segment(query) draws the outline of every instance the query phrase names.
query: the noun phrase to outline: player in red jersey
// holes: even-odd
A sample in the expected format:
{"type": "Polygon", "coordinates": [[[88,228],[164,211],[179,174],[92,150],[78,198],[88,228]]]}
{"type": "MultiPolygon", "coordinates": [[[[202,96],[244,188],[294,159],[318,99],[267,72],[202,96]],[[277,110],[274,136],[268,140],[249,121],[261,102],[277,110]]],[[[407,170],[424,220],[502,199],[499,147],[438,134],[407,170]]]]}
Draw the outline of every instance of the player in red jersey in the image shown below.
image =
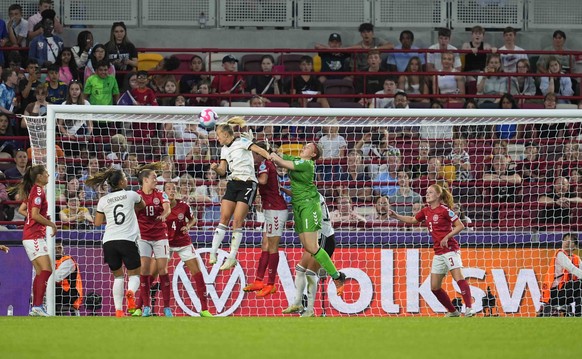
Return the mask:
{"type": "Polygon", "coordinates": [[[390,209],[389,216],[409,224],[417,224],[424,221],[433,239],[435,255],[433,259],[431,274],[431,290],[438,300],[448,311],[447,316],[456,317],[462,315],[454,307],[448,295],[442,288],[442,281],[449,270],[459,287],[466,306],[465,316],[470,317],[476,315],[472,305],[472,298],[470,288],[466,281],[462,272],[463,267],[459,251],[459,245],[454,236],[461,232],[465,227],[453,210],[454,206],[453,198],[450,192],[436,183],[428,187],[426,194],[426,201],[428,205],[418,212],[415,217],[399,215],[390,209]]]}
{"type": "Polygon", "coordinates": [[[186,202],[176,199],[176,185],[171,182],[165,182],[163,188],[170,201],[171,212],[165,221],[168,228],[169,244],[171,252],[176,252],[190,271],[194,278],[194,289],[201,303],[200,317],[212,317],[212,315],[208,310],[208,306],[204,278],[200,270],[196,252],[189,235],[189,231],[195,223],[197,218],[193,216],[192,210],[186,202]]]}
{"type": "MultiPolygon", "coordinates": [[[[255,280],[243,289],[245,292],[257,291],[257,296],[264,297],[276,292],[275,281],[279,259],[279,243],[288,218],[288,206],[280,191],[278,176],[275,165],[270,161],[265,160],[261,155],[253,153],[255,165],[258,169],[257,175],[259,186],[259,190],[265,221],[263,227],[263,235],[261,247],[261,255],[258,265],[255,280]],[[267,266],[269,270],[267,285],[264,284],[263,279],[267,266]]],[[[269,145],[265,142],[259,142],[255,144],[269,152],[269,145]]]]}
{"type": "Polygon", "coordinates": [[[28,199],[19,206],[19,213],[26,217],[26,220],[23,231],[23,245],[29,258],[33,265],[36,274],[33,283],[33,305],[29,314],[31,316],[50,316],[42,306],[44,296],[46,292],[47,282],[52,272],[52,267],[45,238],[46,236],[46,227],[51,227],[53,238],[57,232],[57,226],[47,217],[48,205],[44,188],[49,180],[49,175],[46,168],[42,165],[28,167],[21,181],[16,188],[21,199],[28,199]]]}
{"type": "Polygon", "coordinates": [[[170,280],[167,267],[170,253],[166,220],[171,211],[170,202],[166,194],[156,189],[157,183],[157,177],[156,170],[161,170],[163,166],[162,161],[142,166],[137,171],[141,189],[136,192],[144,199],[145,208],[137,213],[141,237],[138,241],[141,259],[140,288],[140,295],[137,305],[138,309],[132,314],[136,316],[151,316],[150,297],[150,288],[153,280],[152,271],[152,254],[154,255],[156,268],[159,275],[162,295],[164,304],[164,316],[173,317],[170,306],[170,280]],[[143,304],[143,311],[139,309],[143,304]]]}

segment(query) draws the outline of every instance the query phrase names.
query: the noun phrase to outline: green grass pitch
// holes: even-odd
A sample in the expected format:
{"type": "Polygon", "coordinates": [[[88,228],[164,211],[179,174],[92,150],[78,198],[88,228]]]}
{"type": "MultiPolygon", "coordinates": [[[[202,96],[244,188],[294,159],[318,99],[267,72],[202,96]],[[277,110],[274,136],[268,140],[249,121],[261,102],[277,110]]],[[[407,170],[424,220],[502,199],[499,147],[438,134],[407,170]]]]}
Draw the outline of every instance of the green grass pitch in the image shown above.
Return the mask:
{"type": "Polygon", "coordinates": [[[0,322],[0,358],[6,359],[43,358],[100,358],[322,358],[473,358],[512,358],[571,358],[579,356],[582,351],[582,341],[579,334],[582,327],[582,320],[574,318],[477,318],[375,317],[311,318],[232,317],[226,318],[125,318],[103,317],[55,318],[1,317],[0,322]]]}

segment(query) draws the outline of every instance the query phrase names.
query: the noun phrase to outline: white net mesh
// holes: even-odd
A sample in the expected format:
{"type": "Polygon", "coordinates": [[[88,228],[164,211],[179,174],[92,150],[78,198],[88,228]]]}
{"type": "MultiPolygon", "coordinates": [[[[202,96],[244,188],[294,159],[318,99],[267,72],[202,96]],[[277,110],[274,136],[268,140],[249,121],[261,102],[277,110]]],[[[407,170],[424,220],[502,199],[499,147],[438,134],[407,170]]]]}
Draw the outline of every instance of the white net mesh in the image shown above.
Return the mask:
{"type": "MultiPolygon", "coordinates": [[[[317,161],[315,183],[327,201],[335,229],[336,249],[331,259],[349,278],[343,298],[338,296],[328,277],[320,282],[315,307],[315,315],[435,315],[446,311],[429,289],[433,242],[425,227],[405,224],[386,217],[387,207],[403,215],[412,215],[422,208],[427,187],[436,182],[450,189],[458,206],[454,209],[467,228],[457,237],[475,308],[480,315],[534,316],[540,310],[544,284],[555,249],[560,247],[563,233],[579,231],[579,204],[582,200],[582,178],[579,166],[577,137],[582,116],[576,111],[530,112],[433,110],[384,111],[215,108],[221,121],[233,115],[244,115],[257,140],[267,139],[283,153],[298,155],[304,143],[317,142],[323,146],[323,159],[317,161]]],[[[94,228],[86,215],[64,222],[62,213],[94,213],[98,198],[107,191],[95,191],[84,186],[84,180],[103,167],[116,166],[126,171],[132,189],[139,188],[134,171],[136,165],[162,160],[169,164],[157,179],[176,183],[180,197],[190,204],[198,220],[190,235],[200,257],[210,311],[219,315],[279,315],[294,299],[294,268],[303,251],[289,219],[281,241],[275,293],[263,299],[241,290],[247,284],[254,281],[260,254],[262,214],[260,205],[256,205],[247,218],[237,265],[233,271],[219,271],[221,254],[217,265],[208,265],[208,254],[214,229],[220,217],[220,200],[226,185],[207,168],[221,156],[214,134],[198,127],[197,110],[154,109],[150,113],[103,107],[99,112],[125,111],[129,113],[71,113],[54,106],[58,120],[90,121],[100,135],[56,140],[64,152],[56,151],[56,203],[66,251],[76,259],[83,274],[84,291],[91,294],[90,304],[102,297],[101,306],[84,305],[81,313],[114,314],[111,293],[112,276],[103,261],[100,241],[103,229],[94,228]]],[[[173,311],[178,315],[194,315],[202,310],[189,273],[176,255],[170,260],[173,311]]],[[[44,120],[29,128],[34,152],[44,153],[44,120]]],[[[442,287],[463,310],[459,286],[447,275],[442,287]]],[[[560,302],[551,302],[548,310],[562,310],[569,298],[562,292],[560,302]]],[[[159,294],[153,296],[155,313],[162,314],[159,294]]],[[[282,187],[289,184],[284,170],[278,171],[282,187]]],[[[221,249],[228,251],[228,239],[221,249]]]]}

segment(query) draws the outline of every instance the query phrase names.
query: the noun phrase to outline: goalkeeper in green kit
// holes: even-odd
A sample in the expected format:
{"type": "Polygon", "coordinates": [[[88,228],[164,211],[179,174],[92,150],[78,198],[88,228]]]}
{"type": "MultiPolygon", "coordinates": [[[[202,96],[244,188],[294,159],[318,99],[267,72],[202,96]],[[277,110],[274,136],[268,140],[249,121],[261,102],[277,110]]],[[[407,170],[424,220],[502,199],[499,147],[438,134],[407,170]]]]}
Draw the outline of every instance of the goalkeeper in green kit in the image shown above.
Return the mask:
{"type": "Polygon", "coordinates": [[[304,250],[311,254],[333,279],[337,290],[337,295],[342,296],[346,277],[345,274],[338,271],[326,251],[319,247],[318,242],[318,232],[321,228],[322,215],[320,203],[320,197],[316,187],[313,181],[315,172],[315,166],[314,161],[318,159],[322,152],[321,148],[315,143],[308,143],[302,149],[299,157],[285,155],[281,158],[278,154],[272,153],[270,157],[271,161],[280,167],[288,169],[291,182],[291,190],[293,194],[292,202],[295,224],[295,229],[303,246],[304,250]]]}

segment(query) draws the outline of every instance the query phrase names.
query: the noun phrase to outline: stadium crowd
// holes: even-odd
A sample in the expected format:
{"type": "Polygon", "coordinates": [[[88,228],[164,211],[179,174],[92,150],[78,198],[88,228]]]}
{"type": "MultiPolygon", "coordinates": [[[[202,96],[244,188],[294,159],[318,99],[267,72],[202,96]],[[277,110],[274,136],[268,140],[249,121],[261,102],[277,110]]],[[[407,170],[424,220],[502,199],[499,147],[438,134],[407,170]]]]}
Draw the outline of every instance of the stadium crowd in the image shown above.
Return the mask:
{"type": "MultiPolygon", "coordinates": [[[[471,37],[459,50],[451,45],[452,30],[444,28],[438,30],[438,42],[425,50],[414,45],[414,32],[403,30],[397,46],[376,36],[373,24],[365,23],[358,28],[362,40],[353,45],[343,44],[340,34],[333,31],[326,44],[316,43],[317,56],[291,55],[277,59],[271,54],[227,55],[222,58],[222,72],[209,71],[208,54],[193,54],[190,58],[167,56],[149,73],[139,67],[137,51],[123,22],[112,23],[110,39],[95,39],[88,29],[78,33],[77,44],[65,44],[60,36],[65,29],[52,9],[52,1],[40,0],[38,13],[25,20],[20,5],[9,6],[9,22],[0,21],[0,41],[11,50],[3,51],[0,96],[0,166],[3,172],[0,184],[0,222],[12,229],[22,218],[14,211],[18,198],[7,196],[6,187],[23,176],[31,157],[28,141],[21,138],[29,133],[25,121],[17,115],[43,116],[48,104],[166,106],[264,106],[404,108],[498,108],[502,109],[576,107],[580,87],[577,74],[582,72],[582,60],[568,53],[565,32],[556,29],[552,36],[551,54],[530,57],[518,44],[518,32],[509,26],[503,30],[503,46],[497,47],[486,42],[483,26],[472,27],[471,37]],[[174,74],[188,67],[189,74],[174,74]]],[[[578,203],[582,201],[582,180],[579,167],[579,126],[572,124],[541,125],[453,126],[406,128],[384,127],[365,129],[342,126],[339,118],[337,127],[274,127],[254,128],[258,140],[268,138],[284,153],[306,140],[318,142],[324,151],[316,169],[319,186],[334,206],[337,223],[354,229],[379,225],[389,228],[400,226],[385,214],[389,207],[406,216],[415,213],[428,185],[439,183],[453,192],[461,218],[468,227],[547,227],[577,224],[578,203]]],[[[180,125],[135,124],[108,129],[107,124],[85,120],[59,120],[57,149],[59,221],[67,229],[92,227],[94,208],[99,198],[107,193],[107,188],[93,189],[83,183],[101,168],[113,166],[124,171],[132,187],[137,185],[136,168],[144,163],[163,160],[167,166],[159,173],[158,183],[175,182],[177,194],[194,206],[202,227],[211,228],[220,218],[218,205],[226,184],[209,169],[209,163],[220,156],[215,133],[194,124],[180,125]]],[[[260,210],[253,210],[246,219],[262,221],[260,210]]],[[[290,183],[283,167],[278,169],[282,185],[290,183]]]]}

